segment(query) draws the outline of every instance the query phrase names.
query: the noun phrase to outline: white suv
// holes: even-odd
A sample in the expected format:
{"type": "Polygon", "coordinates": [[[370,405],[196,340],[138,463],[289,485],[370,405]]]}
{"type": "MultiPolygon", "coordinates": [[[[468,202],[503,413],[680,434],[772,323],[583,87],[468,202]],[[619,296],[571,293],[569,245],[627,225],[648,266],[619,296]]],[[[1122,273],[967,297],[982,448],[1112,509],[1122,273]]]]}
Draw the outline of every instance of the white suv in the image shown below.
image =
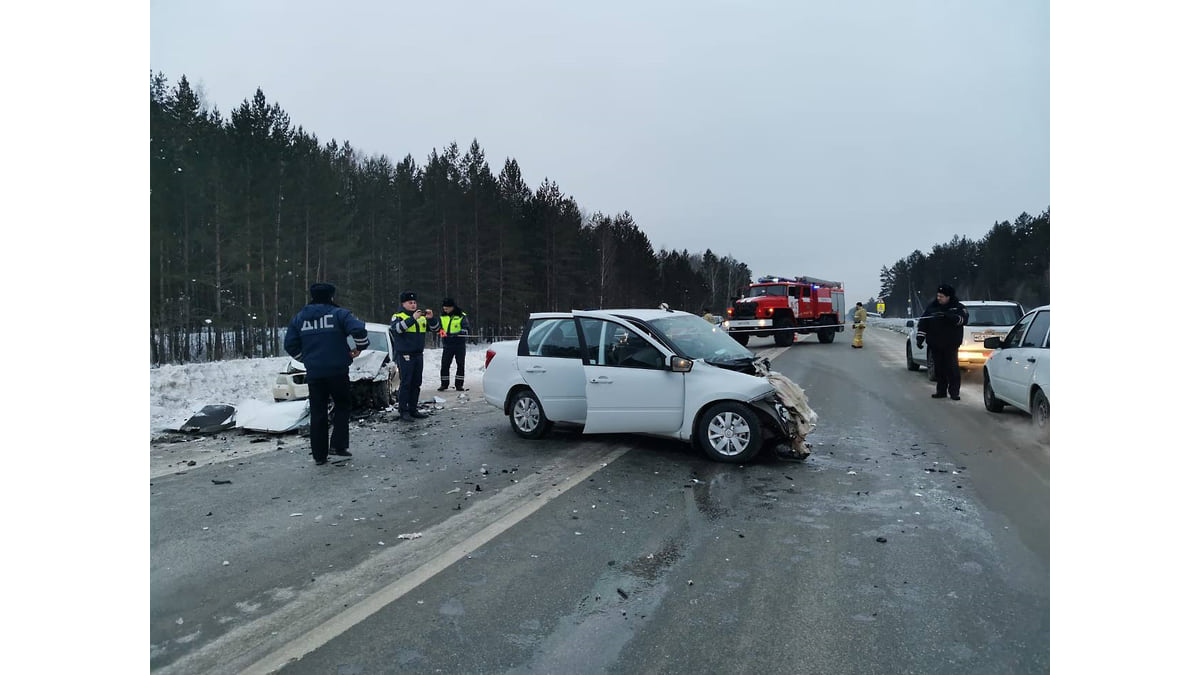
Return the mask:
{"type": "Polygon", "coordinates": [[[494,343],[487,352],[483,384],[485,400],[508,414],[513,431],[522,438],[539,438],[556,422],[582,425],[584,434],[637,432],[692,442],[715,461],[744,462],[757,455],[767,437],[785,444],[796,438],[795,424],[770,382],[755,365],[755,355],[717,327],[686,311],[632,309],[620,310],[531,313],[520,340],[494,343]]]}
{"type": "MultiPolygon", "coordinates": [[[[968,314],[968,322],[964,328],[962,343],[958,351],[958,366],[964,370],[980,370],[992,352],[983,344],[988,337],[1004,337],[1025,313],[1019,303],[1008,301],[961,301],[968,314]]],[[[906,322],[909,332],[906,348],[906,360],[908,371],[918,371],[924,364],[930,381],[936,380],[931,357],[924,346],[918,347],[916,341],[918,318],[906,322]]]]}

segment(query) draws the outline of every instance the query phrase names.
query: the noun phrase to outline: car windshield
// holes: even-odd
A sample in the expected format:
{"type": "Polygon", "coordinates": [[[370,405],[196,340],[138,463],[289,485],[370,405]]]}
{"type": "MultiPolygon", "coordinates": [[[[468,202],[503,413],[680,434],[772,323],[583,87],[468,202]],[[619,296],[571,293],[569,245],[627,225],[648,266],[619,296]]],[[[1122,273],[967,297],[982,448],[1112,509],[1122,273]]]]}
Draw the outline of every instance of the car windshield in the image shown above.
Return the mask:
{"type": "Polygon", "coordinates": [[[751,351],[739,344],[724,331],[717,326],[713,325],[694,315],[682,313],[678,313],[673,315],[650,320],[649,324],[669,341],[679,355],[695,360],[704,360],[711,363],[724,363],[753,360],[754,355],[751,351]]]}
{"type": "Polygon", "coordinates": [[[768,286],[756,286],[750,287],[746,297],[777,296],[787,296],[786,286],[782,285],[770,285],[768,286]]]}
{"type": "Polygon", "coordinates": [[[975,306],[966,308],[969,316],[968,326],[1011,326],[1017,323],[1022,315],[1020,308],[1014,305],[998,305],[994,306],[975,306]]]}
{"type": "MultiPolygon", "coordinates": [[[[369,343],[366,349],[380,351],[388,353],[388,339],[386,331],[378,331],[368,330],[367,334],[369,343]]],[[[347,344],[351,349],[355,349],[355,342],[353,337],[347,335],[347,344]]]]}

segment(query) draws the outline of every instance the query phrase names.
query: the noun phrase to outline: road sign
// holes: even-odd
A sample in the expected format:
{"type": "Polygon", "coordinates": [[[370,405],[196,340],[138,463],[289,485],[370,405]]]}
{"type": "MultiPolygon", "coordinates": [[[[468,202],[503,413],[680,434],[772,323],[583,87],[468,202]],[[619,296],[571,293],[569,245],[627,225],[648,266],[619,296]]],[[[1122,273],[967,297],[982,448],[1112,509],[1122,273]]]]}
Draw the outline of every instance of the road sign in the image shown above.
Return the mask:
{"type": "Polygon", "coordinates": [[[885,303],[881,302],[877,302],[877,312],[881,314],[885,313],[885,303]]]}

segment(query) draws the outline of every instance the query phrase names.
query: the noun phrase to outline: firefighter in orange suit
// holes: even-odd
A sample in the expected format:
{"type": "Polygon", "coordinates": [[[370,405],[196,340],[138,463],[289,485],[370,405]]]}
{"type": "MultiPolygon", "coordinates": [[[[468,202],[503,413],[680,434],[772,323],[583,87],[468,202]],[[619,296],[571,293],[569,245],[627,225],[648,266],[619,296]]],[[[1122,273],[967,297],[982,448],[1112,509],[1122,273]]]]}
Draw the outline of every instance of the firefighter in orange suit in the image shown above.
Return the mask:
{"type": "Polygon", "coordinates": [[[863,344],[863,334],[866,326],[867,312],[863,306],[862,302],[858,302],[853,316],[854,322],[853,326],[854,330],[854,335],[852,343],[852,347],[857,348],[862,348],[863,344]]]}

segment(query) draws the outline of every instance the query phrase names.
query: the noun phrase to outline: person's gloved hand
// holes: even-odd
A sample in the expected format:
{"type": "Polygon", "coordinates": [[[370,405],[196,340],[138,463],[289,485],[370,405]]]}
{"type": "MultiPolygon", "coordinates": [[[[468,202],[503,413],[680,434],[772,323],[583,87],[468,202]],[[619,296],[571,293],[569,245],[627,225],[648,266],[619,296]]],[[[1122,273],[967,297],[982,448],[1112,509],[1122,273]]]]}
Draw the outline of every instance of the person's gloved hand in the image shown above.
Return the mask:
{"type": "Polygon", "coordinates": [[[920,337],[919,336],[916,340],[916,344],[918,349],[923,349],[924,347],[924,338],[920,337]]]}

